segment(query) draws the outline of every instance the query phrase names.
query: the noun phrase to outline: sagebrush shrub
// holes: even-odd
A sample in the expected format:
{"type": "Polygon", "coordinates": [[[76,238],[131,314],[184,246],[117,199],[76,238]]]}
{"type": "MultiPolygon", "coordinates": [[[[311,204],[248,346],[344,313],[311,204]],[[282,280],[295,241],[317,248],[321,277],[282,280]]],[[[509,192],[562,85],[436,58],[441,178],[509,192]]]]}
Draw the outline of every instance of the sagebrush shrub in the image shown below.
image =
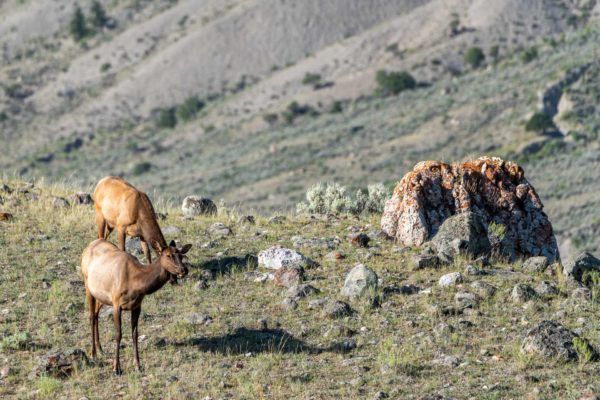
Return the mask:
{"type": "Polygon", "coordinates": [[[364,212],[369,213],[382,213],[388,195],[388,191],[383,184],[377,184],[369,185],[367,189],[358,190],[354,199],[349,196],[345,187],[335,183],[323,183],[321,182],[308,189],[306,193],[306,202],[299,203],[296,211],[300,214],[351,214],[358,215],[364,212]]]}

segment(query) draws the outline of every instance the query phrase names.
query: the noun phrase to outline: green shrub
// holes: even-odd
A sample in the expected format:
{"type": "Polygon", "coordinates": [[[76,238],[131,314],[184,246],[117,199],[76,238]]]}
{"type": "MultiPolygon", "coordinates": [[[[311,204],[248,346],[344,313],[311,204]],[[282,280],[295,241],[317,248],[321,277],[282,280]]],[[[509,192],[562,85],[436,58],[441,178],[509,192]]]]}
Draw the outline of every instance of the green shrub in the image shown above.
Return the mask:
{"type": "Polygon", "coordinates": [[[474,68],[479,68],[486,58],[482,49],[478,47],[470,47],[466,52],[464,56],[464,63],[474,68]]]}
{"type": "Polygon", "coordinates": [[[306,195],[306,202],[297,204],[297,212],[300,214],[351,214],[358,215],[362,213],[379,213],[383,212],[383,207],[388,196],[388,192],[382,184],[369,185],[368,189],[363,189],[358,191],[354,199],[347,195],[347,188],[336,183],[318,183],[307,190],[306,195]]]}
{"type": "Polygon", "coordinates": [[[132,170],[132,174],[135,176],[138,176],[148,172],[152,169],[153,165],[149,162],[146,161],[136,164],[132,170]]]}
{"type": "Polygon", "coordinates": [[[287,124],[292,124],[296,117],[306,115],[316,116],[319,114],[318,111],[309,105],[302,105],[295,101],[289,104],[285,112],[282,113],[283,118],[287,124]]]}
{"type": "Polygon", "coordinates": [[[174,108],[164,108],[166,109],[161,109],[156,113],[155,120],[155,124],[157,128],[174,128],[177,123],[177,118],[176,113],[174,108]]]}
{"type": "Polygon", "coordinates": [[[183,103],[176,107],[176,120],[188,121],[194,118],[200,110],[204,107],[205,103],[197,98],[196,96],[191,96],[186,99],[183,103]]]}
{"type": "Polygon", "coordinates": [[[330,107],[329,110],[330,113],[339,113],[343,112],[343,105],[342,101],[338,100],[337,100],[333,102],[330,107]]]}
{"type": "Polygon", "coordinates": [[[8,114],[6,112],[2,111],[1,113],[0,111],[0,123],[7,121],[8,121],[9,117],[8,119],[8,114]]]}
{"type": "Polygon", "coordinates": [[[415,88],[417,83],[410,73],[404,71],[396,72],[390,72],[383,70],[379,70],[376,74],[376,81],[378,85],[378,92],[384,96],[391,95],[396,95],[405,90],[411,90],[415,88]]]}
{"type": "Polygon", "coordinates": [[[308,73],[306,73],[303,79],[302,83],[305,85],[311,85],[318,84],[321,80],[322,78],[320,74],[308,73]]]}
{"type": "Polygon", "coordinates": [[[109,70],[111,68],[111,64],[108,62],[106,62],[101,65],[100,70],[101,72],[105,72],[109,70]]]}
{"type": "Polygon", "coordinates": [[[582,276],[582,283],[590,289],[592,293],[592,300],[596,303],[600,303],[600,272],[595,270],[590,271],[586,271],[582,276]]]}
{"type": "Polygon", "coordinates": [[[72,35],[76,41],[81,41],[91,33],[87,25],[86,19],[84,14],[80,6],[76,5],[75,11],[72,18],[70,22],[70,31],[72,35]]]}
{"type": "Polygon", "coordinates": [[[528,63],[532,61],[538,57],[538,52],[537,47],[534,46],[530,48],[523,51],[522,52],[520,57],[522,62],[524,63],[528,63]]]}
{"type": "Polygon", "coordinates": [[[573,344],[577,353],[579,354],[580,361],[589,362],[594,361],[598,359],[598,355],[594,348],[590,345],[588,341],[584,339],[576,336],[573,340],[573,344]]]}
{"type": "Polygon", "coordinates": [[[525,126],[526,131],[532,131],[540,133],[544,133],[550,129],[557,129],[551,117],[546,114],[547,113],[541,112],[537,112],[531,116],[531,117],[527,122],[525,126]]]}
{"type": "Polygon", "coordinates": [[[97,1],[93,1],[91,9],[91,16],[90,20],[93,26],[97,28],[102,28],[108,23],[108,18],[106,12],[104,8],[100,2],[96,0],[97,1]]]}
{"type": "Polygon", "coordinates": [[[21,350],[26,348],[30,344],[32,339],[29,333],[26,332],[16,333],[16,334],[4,337],[0,342],[0,350],[4,351],[13,350],[21,350]]]}
{"type": "Polygon", "coordinates": [[[489,53],[490,58],[495,62],[498,60],[499,56],[500,47],[497,45],[495,45],[491,47],[489,53]]]}
{"type": "Polygon", "coordinates": [[[274,113],[268,113],[264,115],[263,116],[263,120],[269,124],[273,124],[277,122],[278,118],[278,114],[274,113]]]}

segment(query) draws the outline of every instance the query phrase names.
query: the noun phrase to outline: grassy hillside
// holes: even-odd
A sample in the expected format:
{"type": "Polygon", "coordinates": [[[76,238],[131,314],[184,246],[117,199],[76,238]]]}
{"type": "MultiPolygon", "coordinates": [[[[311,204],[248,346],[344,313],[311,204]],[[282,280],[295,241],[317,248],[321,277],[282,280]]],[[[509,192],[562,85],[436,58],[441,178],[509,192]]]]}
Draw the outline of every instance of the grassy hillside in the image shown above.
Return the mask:
{"type": "MultiPolygon", "coordinates": [[[[519,264],[492,263],[484,276],[465,276],[465,283],[445,289],[436,285],[441,274],[465,270],[465,260],[441,269],[412,271],[411,257],[419,249],[400,249],[391,242],[374,238],[369,248],[352,248],[345,236],[352,231],[370,232],[379,228],[378,216],[357,218],[315,218],[290,216],[281,224],[270,224],[267,218],[258,217],[256,225],[243,225],[235,212],[222,208],[217,216],[184,220],[175,205],[155,195],[156,210],[169,216],[160,225],[177,227],[180,233],[167,235],[167,239],[195,245],[190,255],[190,274],[176,286],[168,285],[145,300],[140,324],[142,373],[133,372],[127,315],[124,324],[122,360],[123,377],[111,376],[111,359],[114,348],[112,320],[103,312],[99,332],[105,351],[96,365],[78,370],[69,378],[28,377],[40,356],[50,350],[89,349],[89,329],[79,264],[81,252],[95,236],[92,206],[52,207],[53,196],[69,197],[77,190],[70,186],[39,182],[26,194],[1,192],[2,210],[12,212],[14,220],[0,223],[0,334],[1,358],[0,397],[5,398],[180,398],[292,399],[367,398],[397,398],[416,399],[437,394],[455,398],[553,398],[578,399],[597,383],[599,362],[563,364],[521,355],[518,348],[528,329],[545,319],[553,319],[580,333],[598,348],[600,344],[597,303],[574,299],[556,276],[526,274],[519,264]],[[285,310],[281,305],[286,290],[269,281],[260,284],[246,278],[248,271],[265,272],[243,259],[276,243],[295,248],[321,264],[307,271],[307,280],[321,292],[299,300],[297,310],[285,310]],[[319,299],[341,299],[340,291],[345,275],[358,261],[367,264],[379,275],[378,305],[366,299],[351,301],[352,315],[333,320],[311,301],[319,299]],[[516,283],[538,284],[543,280],[555,283],[561,293],[521,304],[510,301],[510,291],[516,283]],[[474,292],[473,281],[488,282],[497,288],[496,294],[481,301],[477,307],[460,312],[453,299],[457,292],[474,292]],[[346,258],[331,262],[326,255],[332,250],[321,246],[319,241],[304,246],[300,239],[340,239],[330,243],[346,258]],[[219,238],[208,234],[209,225],[219,221],[232,228],[233,235],[219,238]],[[210,316],[210,324],[196,323],[203,316],[210,316]]],[[[23,186],[23,182],[3,180],[12,190],[23,186]]]]}

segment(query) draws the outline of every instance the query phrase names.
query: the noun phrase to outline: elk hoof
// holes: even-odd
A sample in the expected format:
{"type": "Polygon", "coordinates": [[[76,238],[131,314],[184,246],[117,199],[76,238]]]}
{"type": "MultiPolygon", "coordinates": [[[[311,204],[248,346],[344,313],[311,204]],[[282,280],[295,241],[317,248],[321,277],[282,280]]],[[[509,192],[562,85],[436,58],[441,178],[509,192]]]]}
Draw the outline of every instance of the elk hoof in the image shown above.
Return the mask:
{"type": "Polygon", "coordinates": [[[114,376],[120,376],[122,375],[122,371],[120,367],[116,369],[113,369],[113,372],[114,376]]]}

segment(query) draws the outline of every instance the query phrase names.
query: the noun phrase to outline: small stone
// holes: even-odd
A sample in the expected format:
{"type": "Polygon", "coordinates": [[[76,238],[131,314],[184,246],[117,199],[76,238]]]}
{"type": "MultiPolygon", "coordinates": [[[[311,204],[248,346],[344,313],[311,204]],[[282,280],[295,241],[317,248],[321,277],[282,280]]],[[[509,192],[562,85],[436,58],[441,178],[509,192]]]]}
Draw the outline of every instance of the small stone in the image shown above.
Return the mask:
{"type": "Polygon", "coordinates": [[[0,370],[0,379],[3,379],[10,375],[11,371],[11,369],[9,365],[4,365],[0,370]]]}
{"type": "Polygon", "coordinates": [[[383,400],[389,398],[388,394],[387,393],[382,391],[379,391],[375,393],[372,399],[373,400],[383,400]]]}
{"type": "Polygon", "coordinates": [[[309,309],[320,309],[324,307],[328,300],[327,298],[321,298],[319,299],[314,299],[309,301],[308,306],[309,309]]]}
{"type": "Polygon", "coordinates": [[[448,338],[454,333],[456,329],[452,325],[445,323],[441,323],[437,325],[436,325],[433,330],[434,333],[437,337],[448,338]]]}
{"type": "Polygon", "coordinates": [[[261,331],[265,331],[269,329],[268,328],[267,320],[263,318],[262,318],[257,321],[257,330],[261,331]]]}
{"type": "Polygon", "coordinates": [[[366,234],[362,233],[355,233],[357,234],[352,234],[348,235],[348,239],[351,245],[355,247],[368,247],[370,239],[366,234]]]}
{"type": "Polygon", "coordinates": [[[540,296],[554,296],[559,294],[559,291],[557,287],[552,283],[548,281],[543,281],[539,283],[539,285],[535,288],[535,292],[540,296]]]}
{"type": "Polygon", "coordinates": [[[548,259],[543,256],[537,256],[535,257],[531,257],[526,260],[523,264],[523,270],[530,273],[543,273],[548,265],[548,259]]]}
{"type": "Polygon", "coordinates": [[[304,275],[304,269],[301,267],[284,267],[275,271],[274,277],[274,281],[276,285],[288,288],[299,284],[303,282],[305,278],[304,275]]]}
{"type": "Polygon", "coordinates": [[[45,281],[42,281],[41,287],[44,289],[49,289],[51,288],[51,284],[47,281],[43,280],[45,281]]]}
{"type": "Polygon", "coordinates": [[[370,290],[375,290],[378,285],[378,278],[373,270],[363,264],[357,264],[347,275],[345,279],[344,285],[341,290],[341,294],[346,297],[353,298],[361,297],[370,290]]]}
{"type": "Polygon", "coordinates": [[[460,359],[456,358],[458,357],[445,355],[434,360],[433,363],[439,365],[452,368],[457,367],[460,363],[460,359]]]}
{"type": "Polygon", "coordinates": [[[474,276],[478,276],[483,274],[481,270],[478,268],[470,264],[468,265],[467,265],[464,271],[465,275],[474,276]]]}
{"type": "MultiPolygon", "coordinates": [[[[579,358],[578,353],[574,345],[574,340],[579,336],[555,321],[542,321],[540,324],[528,331],[526,336],[521,345],[521,352],[525,354],[531,354],[557,360],[566,361],[575,361],[579,358]]],[[[584,341],[580,339],[584,345],[587,345],[590,352],[595,355],[595,350],[584,341]]]]}
{"type": "Polygon", "coordinates": [[[217,214],[217,208],[213,201],[209,199],[198,196],[193,195],[185,197],[182,203],[182,210],[184,217],[191,218],[200,215],[213,215],[217,214]]]}
{"type": "Polygon", "coordinates": [[[428,268],[435,268],[439,267],[440,263],[439,258],[435,255],[427,255],[422,254],[413,256],[413,270],[418,270],[428,268]]]}
{"type": "Polygon", "coordinates": [[[232,234],[232,233],[231,229],[223,224],[223,223],[218,222],[213,224],[208,228],[208,233],[213,236],[224,237],[232,234]]]}
{"type": "Polygon", "coordinates": [[[296,267],[309,268],[315,266],[316,263],[295,250],[275,246],[271,247],[258,253],[258,264],[267,268],[276,270],[285,267],[296,267]]]}
{"type": "Polygon", "coordinates": [[[255,217],[251,215],[243,215],[237,220],[238,225],[255,225],[256,221],[255,222],[255,217]]]}
{"type": "Polygon", "coordinates": [[[281,224],[287,220],[288,219],[284,216],[279,215],[275,216],[274,216],[268,219],[268,224],[281,224]]]}
{"type": "Polygon", "coordinates": [[[479,299],[478,298],[475,294],[466,292],[459,292],[455,294],[455,301],[458,306],[464,308],[473,308],[477,307],[479,299]]]}
{"type": "Polygon", "coordinates": [[[208,289],[209,285],[207,280],[205,279],[200,279],[194,286],[195,290],[200,291],[202,291],[208,289]]]}
{"type": "Polygon", "coordinates": [[[576,299],[584,300],[588,301],[592,300],[592,293],[590,289],[582,286],[577,288],[573,291],[571,296],[576,299]]]}
{"type": "Polygon", "coordinates": [[[73,195],[72,198],[73,203],[79,205],[88,205],[93,204],[93,200],[90,194],[88,193],[82,192],[78,192],[73,195]]]}
{"type": "Polygon", "coordinates": [[[67,208],[70,206],[69,202],[65,198],[59,197],[52,197],[52,206],[55,208],[67,208]]]}
{"type": "Polygon", "coordinates": [[[198,313],[193,313],[186,316],[186,321],[191,324],[194,325],[208,325],[212,322],[212,318],[210,316],[198,313]]]}
{"type": "Polygon", "coordinates": [[[318,294],[319,290],[309,284],[302,284],[298,285],[295,285],[289,288],[287,292],[287,296],[291,298],[301,298],[306,297],[313,294],[318,294]]]}
{"type": "Polygon", "coordinates": [[[33,377],[47,375],[55,377],[65,377],[70,375],[75,370],[89,365],[89,360],[85,352],[80,349],[74,349],[63,352],[59,351],[51,351],[45,354],[38,359],[38,363],[34,368],[31,375],[33,377]]]}
{"type": "Polygon", "coordinates": [[[438,285],[441,287],[445,287],[454,286],[464,281],[462,274],[459,272],[453,272],[444,275],[439,278],[438,285]]]}
{"type": "Polygon", "coordinates": [[[488,283],[481,281],[473,281],[470,286],[480,297],[485,298],[493,297],[497,290],[494,286],[488,283]]]}
{"type": "Polygon", "coordinates": [[[333,337],[348,337],[354,335],[356,332],[343,325],[342,325],[335,324],[331,326],[329,330],[325,332],[323,336],[326,338],[333,337]]]}
{"type": "Polygon", "coordinates": [[[342,301],[329,301],[324,308],[324,312],[326,316],[333,319],[342,318],[351,315],[352,311],[351,307],[346,303],[342,301]]]}
{"type": "Polygon", "coordinates": [[[292,298],[288,297],[284,299],[282,303],[282,308],[287,311],[289,311],[294,310],[298,308],[298,303],[292,298]]]}
{"type": "Polygon", "coordinates": [[[511,293],[511,297],[514,302],[523,303],[533,299],[537,296],[535,290],[530,286],[526,284],[518,284],[513,287],[513,289],[511,293]]]}
{"type": "Polygon", "coordinates": [[[176,236],[181,234],[181,229],[175,226],[171,225],[168,226],[162,229],[162,233],[166,235],[171,235],[176,236]]]}
{"type": "Polygon", "coordinates": [[[345,258],[343,254],[338,251],[333,251],[325,255],[325,259],[329,261],[337,262],[345,258]]]}

